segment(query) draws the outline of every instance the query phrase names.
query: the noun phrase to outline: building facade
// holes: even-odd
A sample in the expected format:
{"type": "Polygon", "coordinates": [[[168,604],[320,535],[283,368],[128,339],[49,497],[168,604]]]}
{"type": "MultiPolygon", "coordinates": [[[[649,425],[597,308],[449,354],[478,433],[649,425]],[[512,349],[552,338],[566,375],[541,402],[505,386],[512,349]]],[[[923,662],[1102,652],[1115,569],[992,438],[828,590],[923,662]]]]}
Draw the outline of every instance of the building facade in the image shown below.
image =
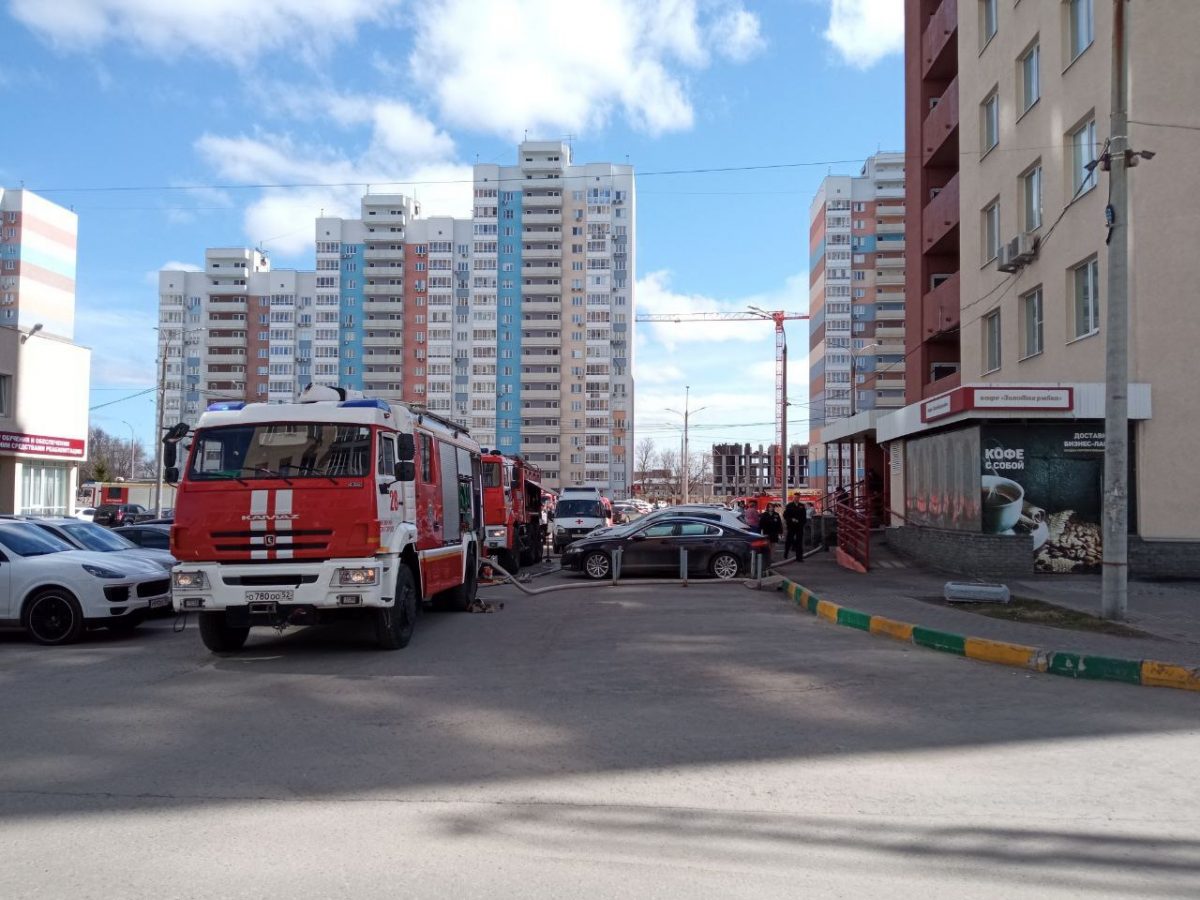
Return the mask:
{"type": "MultiPolygon", "coordinates": [[[[957,224],[957,327],[961,382],[909,382],[909,406],[879,422],[880,438],[892,441],[892,508],[943,531],[974,534],[987,542],[1017,544],[1044,571],[1095,571],[1099,567],[1108,283],[1107,173],[1102,162],[1109,128],[1113,5],[1105,0],[1044,3],[948,0],[936,5],[909,1],[909,98],[935,89],[927,75],[938,70],[963,113],[958,119],[957,224]],[[936,68],[953,56],[954,68],[936,68]]],[[[1195,140],[1179,125],[1192,122],[1195,105],[1186,86],[1200,76],[1200,62],[1190,50],[1190,36],[1200,32],[1200,6],[1128,4],[1127,37],[1130,77],[1131,147],[1157,153],[1130,171],[1129,412],[1131,422],[1130,557],[1135,574],[1200,574],[1200,525],[1195,515],[1185,449],[1200,417],[1200,401],[1182,364],[1200,338],[1200,323],[1185,289],[1191,269],[1178,237],[1200,233],[1200,176],[1190,164],[1195,140]]],[[[910,157],[939,152],[944,99],[925,113],[923,129],[908,131],[910,157]]],[[[925,239],[953,218],[943,190],[922,211],[925,239]]],[[[924,243],[910,245],[910,268],[930,264],[924,243]]],[[[910,329],[929,329],[928,307],[911,311],[910,329]]],[[[927,528],[922,541],[929,547],[938,532],[927,528]]]]}
{"type": "Polygon", "coordinates": [[[0,514],[72,515],[80,465],[87,453],[90,350],[74,344],[76,247],[78,224],[77,214],[26,190],[0,190],[0,514]]]}
{"type": "MultiPolygon", "coordinates": [[[[774,477],[774,462],[777,445],[753,447],[746,443],[712,445],[712,492],[714,497],[733,497],[767,493],[780,493],[780,487],[774,477]]],[[[788,490],[809,488],[809,446],[804,444],[792,444],[789,449],[787,464],[788,490]]]]}
{"type": "Polygon", "coordinates": [[[588,483],[617,498],[628,496],[632,484],[633,408],[632,369],[636,224],[632,166],[601,163],[573,165],[565,142],[522,142],[516,166],[476,165],[474,173],[474,210],[470,219],[420,215],[419,206],[404,195],[365,195],[358,218],[320,217],[316,222],[316,272],[278,272],[257,250],[208,250],[203,273],[160,273],[160,358],[166,359],[165,406],[168,421],[177,415],[194,418],[210,400],[233,394],[265,402],[291,399],[308,382],[338,385],[427,408],[465,425],[482,445],[527,458],[541,468],[547,488],[588,483]]]}
{"type": "Polygon", "coordinates": [[[810,207],[810,334],[809,338],[810,430],[810,479],[813,488],[830,491],[855,479],[848,465],[826,451],[821,438],[822,429],[863,412],[896,409],[903,405],[906,368],[905,339],[906,299],[905,270],[905,154],[882,153],[869,158],[858,176],[826,176],[810,207]]]}

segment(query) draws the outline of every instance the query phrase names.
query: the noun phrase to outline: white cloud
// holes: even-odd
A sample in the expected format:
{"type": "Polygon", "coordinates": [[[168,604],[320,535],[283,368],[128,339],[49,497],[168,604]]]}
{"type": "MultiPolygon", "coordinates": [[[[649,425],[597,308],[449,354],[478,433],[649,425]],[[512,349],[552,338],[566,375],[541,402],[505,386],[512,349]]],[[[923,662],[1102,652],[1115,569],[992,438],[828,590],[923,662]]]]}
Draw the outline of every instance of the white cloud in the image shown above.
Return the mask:
{"type": "Polygon", "coordinates": [[[903,52],[904,23],[903,0],[831,0],[829,24],[824,36],[847,64],[863,69],[870,68],[887,55],[903,52]]]}
{"type": "MultiPolygon", "coordinates": [[[[232,137],[206,134],[197,141],[197,150],[222,178],[249,184],[292,184],[313,186],[267,189],[247,206],[244,217],[247,240],[289,257],[311,249],[316,216],[354,216],[367,185],[376,193],[390,190],[411,195],[420,202],[426,214],[467,216],[471,206],[472,173],[470,167],[455,162],[453,139],[412,108],[395,101],[365,96],[321,94],[339,110],[337,122],[345,128],[362,126],[370,132],[363,150],[354,156],[342,149],[299,142],[287,134],[265,133],[232,137]]],[[[307,102],[317,95],[292,92],[293,109],[284,109],[303,119],[321,109],[307,102]]]]}
{"type": "Polygon", "coordinates": [[[359,24],[388,22],[401,0],[257,0],[250,4],[239,0],[31,0],[9,0],[12,17],[64,49],[90,49],[111,41],[127,42],[147,52],[171,58],[193,50],[228,63],[244,66],[263,53],[284,49],[304,55],[321,54],[335,43],[352,39],[359,24]]]}
{"type": "Polygon", "coordinates": [[[632,0],[590,0],[586,3],[565,3],[560,0],[511,0],[481,4],[472,0],[442,0],[423,4],[416,12],[416,35],[409,63],[411,77],[434,96],[443,119],[461,127],[518,137],[526,130],[535,135],[598,129],[619,110],[636,128],[652,134],[689,129],[694,121],[686,74],[708,67],[714,53],[742,62],[761,47],[758,18],[733,0],[716,4],[699,0],[661,0],[653,5],[632,0]]]}

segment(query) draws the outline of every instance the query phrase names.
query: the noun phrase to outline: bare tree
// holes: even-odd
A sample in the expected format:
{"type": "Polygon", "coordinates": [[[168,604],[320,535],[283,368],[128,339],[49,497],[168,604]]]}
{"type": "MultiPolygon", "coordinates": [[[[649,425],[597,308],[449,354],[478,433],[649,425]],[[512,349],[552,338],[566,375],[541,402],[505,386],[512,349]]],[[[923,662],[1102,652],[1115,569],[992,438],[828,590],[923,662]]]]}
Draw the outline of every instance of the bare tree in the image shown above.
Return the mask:
{"type": "Polygon", "coordinates": [[[657,447],[653,438],[647,437],[637,442],[635,450],[635,478],[640,481],[645,479],[648,472],[654,467],[654,463],[657,453],[657,447]]]}
{"type": "Polygon", "coordinates": [[[689,454],[688,469],[689,493],[691,497],[710,499],[712,494],[712,460],[711,453],[700,452],[689,454]]]}
{"type": "Polygon", "coordinates": [[[681,480],[680,455],[679,451],[672,448],[665,448],[658,453],[658,467],[663,473],[667,481],[665,488],[666,492],[673,498],[681,497],[681,480]]]}
{"type": "MultiPolygon", "coordinates": [[[[118,477],[129,477],[131,463],[135,459],[131,452],[131,442],[109,433],[96,425],[89,428],[88,445],[88,459],[80,467],[80,481],[110,482],[118,477]]],[[[135,442],[136,452],[136,470],[133,477],[153,477],[156,471],[153,467],[155,457],[148,452],[143,442],[139,440],[135,442]]]]}

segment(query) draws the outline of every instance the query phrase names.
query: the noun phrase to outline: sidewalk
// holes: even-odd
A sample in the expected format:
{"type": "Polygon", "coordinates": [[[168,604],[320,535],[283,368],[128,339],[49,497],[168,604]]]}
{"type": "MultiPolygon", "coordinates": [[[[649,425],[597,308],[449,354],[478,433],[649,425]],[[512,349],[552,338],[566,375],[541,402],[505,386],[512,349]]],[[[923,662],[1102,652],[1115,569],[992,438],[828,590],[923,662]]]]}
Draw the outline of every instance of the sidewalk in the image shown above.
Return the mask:
{"type": "MultiPolygon", "coordinates": [[[[775,567],[776,572],[810,590],[816,597],[871,615],[883,616],[933,629],[992,640],[1111,657],[1158,660],[1200,667],[1200,583],[1129,582],[1128,625],[1147,634],[1143,637],[1130,637],[1004,620],[928,602],[919,598],[942,598],[944,582],[964,578],[921,567],[894,553],[879,539],[871,544],[871,571],[865,575],[851,572],[836,565],[833,552],[817,552],[801,564],[789,563],[775,567]]],[[[1098,615],[1100,608],[1100,577],[1044,575],[1006,582],[1012,595],[1098,615]]]]}

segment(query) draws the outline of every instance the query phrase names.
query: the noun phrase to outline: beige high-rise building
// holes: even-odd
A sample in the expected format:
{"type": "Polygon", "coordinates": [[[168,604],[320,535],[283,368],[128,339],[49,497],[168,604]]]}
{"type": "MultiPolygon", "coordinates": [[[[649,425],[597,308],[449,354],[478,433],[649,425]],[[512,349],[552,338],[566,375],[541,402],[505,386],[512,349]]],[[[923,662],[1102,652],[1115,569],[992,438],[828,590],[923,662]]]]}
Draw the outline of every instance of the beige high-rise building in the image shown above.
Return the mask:
{"type": "MultiPolygon", "coordinates": [[[[910,118],[908,153],[925,161],[912,185],[921,202],[909,248],[911,271],[951,247],[957,260],[957,314],[961,364],[958,382],[947,389],[910,391],[907,408],[880,421],[879,439],[892,441],[891,506],[921,525],[1031,539],[1039,570],[1095,571],[1099,564],[1108,262],[1106,215],[1109,177],[1102,162],[1110,129],[1113,4],[1108,0],[942,0],[909,0],[907,59],[910,118]],[[957,218],[945,212],[947,198],[957,196],[957,218]]],[[[1130,172],[1129,411],[1132,422],[1131,561],[1135,574],[1200,574],[1200,529],[1188,449],[1200,418],[1200,399],[1189,375],[1200,328],[1190,291],[1189,248],[1200,234],[1200,173],[1195,169],[1197,107],[1192,87],[1200,78],[1200,58],[1192,46],[1200,28],[1198,3],[1128,3],[1130,146],[1157,154],[1130,172]]],[[[930,302],[947,291],[933,283],[908,324],[925,338],[955,316],[941,316],[930,302]]],[[[937,544],[923,530],[923,546],[937,544]]]]}

